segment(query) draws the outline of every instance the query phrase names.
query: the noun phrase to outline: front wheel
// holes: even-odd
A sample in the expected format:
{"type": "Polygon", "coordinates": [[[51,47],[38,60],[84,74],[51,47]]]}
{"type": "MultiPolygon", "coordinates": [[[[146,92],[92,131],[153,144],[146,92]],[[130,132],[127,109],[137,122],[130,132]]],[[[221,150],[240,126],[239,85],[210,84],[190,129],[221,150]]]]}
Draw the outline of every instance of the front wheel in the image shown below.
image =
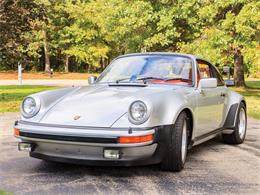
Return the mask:
{"type": "Polygon", "coordinates": [[[161,167],[163,170],[170,171],[180,171],[183,169],[186,159],[187,154],[188,138],[189,133],[188,126],[187,114],[183,111],[178,117],[175,124],[170,131],[170,135],[167,139],[167,149],[163,160],[161,163],[161,167]]]}
{"type": "Polygon", "coordinates": [[[232,144],[239,144],[243,143],[246,135],[247,125],[247,121],[246,108],[244,103],[240,103],[238,110],[238,112],[236,117],[236,121],[234,131],[232,134],[223,134],[223,139],[225,143],[232,144]]]}

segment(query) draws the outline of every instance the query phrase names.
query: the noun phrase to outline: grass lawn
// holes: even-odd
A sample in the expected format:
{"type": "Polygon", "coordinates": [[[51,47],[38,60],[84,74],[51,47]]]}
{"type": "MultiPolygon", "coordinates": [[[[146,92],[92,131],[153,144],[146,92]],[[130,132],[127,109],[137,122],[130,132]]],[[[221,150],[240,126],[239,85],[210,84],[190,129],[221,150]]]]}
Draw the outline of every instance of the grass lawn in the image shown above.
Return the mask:
{"type": "Polygon", "coordinates": [[[15,112],[19,111],[20,107],[21,100],[26,96],[30,94],[35,93],[46,90],[55,89],[59,88],[58,87],[38,86],[0,86],[0,112],[15,112]]]}
{"type": "MultiPolygon", "coordinates": [[[[39,86],[0,86],[0,112],[15,112],[19,111],[20,104],[22,99],[26,96],[30,94],[46,90],[55,89],[59,88],[57,87],[39,86]]],[[[253,118],[260,119],[260,80],[251,80],[246,82],[249,88],[231,88],[241,94],[246,98],[248,115],[253,118]]]]}
{"type": "Polygon", "coordinates": [[[12,193],[7,192],[0,190],[0,195],[11,195],[12,193]]]}
{"type": "Polygon", "coordinates": [[[246,81],[246,86],[247,84],[248,88],[231,88],[234,90],[244,96],[246,100],[247,104],[247,111],[249,116],[258,119],[260,119],[260,80],[249,80],[251,81],[246,81]]]}

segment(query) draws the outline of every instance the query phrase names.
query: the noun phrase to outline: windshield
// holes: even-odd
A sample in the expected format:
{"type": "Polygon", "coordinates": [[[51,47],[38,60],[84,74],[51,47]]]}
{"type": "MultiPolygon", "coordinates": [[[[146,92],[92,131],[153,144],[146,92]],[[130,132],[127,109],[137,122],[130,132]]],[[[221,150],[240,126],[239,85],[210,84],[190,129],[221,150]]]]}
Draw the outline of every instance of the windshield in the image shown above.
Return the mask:
{"type": "Polygon", "coordinates": [[[117,82],[115,83],[124,82],[146,82],[167,84],[188,85],[192,86],[192,63],[190,59],[186,57],[170,55],[139,55],[135,56],[128,56],[116,59],[101,75],[96,82],[104,83],[117,82]]]}

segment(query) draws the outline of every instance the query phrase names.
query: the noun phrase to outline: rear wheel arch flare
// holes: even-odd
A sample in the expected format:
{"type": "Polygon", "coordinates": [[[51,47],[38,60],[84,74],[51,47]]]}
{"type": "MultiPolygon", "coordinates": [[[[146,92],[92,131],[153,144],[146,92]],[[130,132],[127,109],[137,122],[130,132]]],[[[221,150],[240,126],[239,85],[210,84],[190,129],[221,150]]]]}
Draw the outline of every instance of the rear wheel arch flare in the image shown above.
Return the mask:
{"type": "Polygon", "coordinates": [[[223,127],[224,128],[228,128],[229,130],[229,128],[233,129],[235,125],[235,122],[237,118],[237,114],[240,106],[242,103],[245,107],[246,110],[246,104],[245,100],[242,99],[240,102],[235,103],[231,105],[229,109],[226,117],[225,120],[223,127]]]}
{"type": "Polygon", "coordinates": [[[238,104],[236,114],[235,112],[234,125],[236,120],[237,120],[237,115],[241,104],[243,104],[245,107],[245,111],[247,114],[247,109],[246,102],[243,98],[238,104]]]}
{"type": "Polygon", "coordinates": [[[246,106],[244,107],[247,107],[246,102],[247,101],[243,100],[240,102],[242,103],[246,106]]]}

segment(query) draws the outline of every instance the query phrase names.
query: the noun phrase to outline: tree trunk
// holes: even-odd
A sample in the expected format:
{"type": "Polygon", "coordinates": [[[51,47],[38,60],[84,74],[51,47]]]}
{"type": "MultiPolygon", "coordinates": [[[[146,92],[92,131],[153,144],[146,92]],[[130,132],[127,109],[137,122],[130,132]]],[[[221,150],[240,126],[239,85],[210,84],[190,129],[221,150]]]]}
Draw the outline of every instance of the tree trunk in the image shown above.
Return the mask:
{"type": "Polygon", "coordinates": [[[66,54],[65,59],[64,71],[67,73],[69,72],[69,56],[67,55],[66,54]]]}
{"type": "Polygon", "coordinates": [[[105,68],[109,65],[110,61],[110,58],[106,58],[105,61],[105,67],[103,68],[105,68]]]}
{"type": "Polygon", "coordinates": [[[234,59],[234,80],[235,86],[240,86],[245,87],[244,70],[243,56],[242,55],[240,50],[238,49],[235,50],[234,59]]]}
{"type": "Polygon", "coordinates": [[[101,57],[100,63],[101,65],[101,70],[103,71],[105,68],[106,67],[105,62],[105,58],[101,57]]]}
{"type": "Polygon", "coordinates": [[[91,67],[89,63],[87,66],[87,73],[90,73],[91,67]]]}
{"type": "Polygon", "coordinates": [[[47,36],[46,30],[43,30],[44,42],[44,47],[45,63],[45,72],[50,72],[50,63],[49,48],[47,36]]]}

